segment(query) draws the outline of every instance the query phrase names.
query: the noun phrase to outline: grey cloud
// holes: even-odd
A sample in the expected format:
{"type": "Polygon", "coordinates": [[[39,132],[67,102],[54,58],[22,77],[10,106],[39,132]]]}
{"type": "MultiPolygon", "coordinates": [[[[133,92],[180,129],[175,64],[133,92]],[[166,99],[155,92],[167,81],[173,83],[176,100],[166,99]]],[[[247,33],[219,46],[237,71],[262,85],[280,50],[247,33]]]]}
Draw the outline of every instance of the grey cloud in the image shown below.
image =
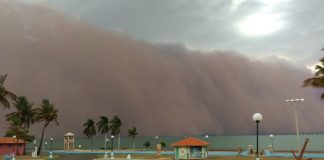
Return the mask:
{"type": "Polygon", "coordinates": [[[103,1],[98,0],[90,1],[79,0],[63,1],[49,1],[43,0],[51,6],[66,13],[87,21],[99,27],[110,30],[114,29],[121,30],[139,39],[155,42],[177,42],[184,43],[192,48],[207,49],[237,50],[244,54],[253,56],[265,54],[271,54],[276,53],[293,58],[300,63],[310,64],[316,62],[320,56],[319,49],[323,47],[324,43],[322,36],[324,32],[323,15],[323,1],[319,0],[315,0],[311,2],[304,0],[293,1],[285,0],[271,9],[273,13],[279,13],[284,15],[283,19],[285,26],[282,30],[270,35],[259,37],[247,37],[240,34],[236,26],[239,21],[248,16],[250,16],[267,7],[258,0],[254,0],[244,1],[235,12],[231,12],[231,1],[227,0],[213,1],[215,0],[195,0],[191,1],[181,0],[172,1],[168,0],[161,1],[157,0],[146,0],[130,1],[125,0],[115,1],[111,0],[103,1]]]}
{"type": "MultiPolygon", "coordinates": [[[[175,135],[209,133],[220,133],[229,134],[252,133],[254,129],[254,124],[251,117],[254,112],[261,112],[265,115],[262,124],[262,133],[290,132],[294,130],[294,124],[292,110],[283,100],[290,97],[303,97],[307,100],[300,109],[301,131],[323,131],[318,124],[324,111],[317,93],[310,89],[300,88],[302,80],[311,75],[307,70],[293,68],[285,62],[269,63],[253,60],[243,55],[237,53],[221,51],[206,52],[190,50],[178,44],[153,44],[138,40],[123,34],[104,31],[82,22],[68,18],[47,8],[13,3],[16,9],[12,9],[7,3],[0,2],[0,20],[4,25],[0,25],[0,73],[9,73],[7,87],[19,95],[25,95],[37,104],[44,98],[48,98],[54,102],[60,111],[59,119],[61,123],[59,127],[51,126],[47,132],[52,135],[60,135],[69,130],[81,134],[83,122],[90,117],[95,118],[102,115],[119,115],[124,122],[123,131],[133,125],[137,126],[141,135],[175,135]],[[32,41],[24,35],[33,36],[37,41],[32,41]]],[[[38,127],[34,127],[34,132],[38,132],[38,127]]],[[[5,126],[2,118],[1,126],[5,126]]]]}

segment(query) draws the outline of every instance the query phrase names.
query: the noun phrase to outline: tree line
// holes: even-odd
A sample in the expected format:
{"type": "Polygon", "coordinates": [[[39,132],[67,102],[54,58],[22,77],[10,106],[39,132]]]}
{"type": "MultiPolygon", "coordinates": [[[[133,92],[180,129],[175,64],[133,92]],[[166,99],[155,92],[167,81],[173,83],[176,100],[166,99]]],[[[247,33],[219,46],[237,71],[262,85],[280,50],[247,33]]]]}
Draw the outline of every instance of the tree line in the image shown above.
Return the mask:
{"type": "MultiPolygon", "coordinates": [[[[9,109],[13,106],[16,111],[9,113],[5,115],[6,121],[10,124],[6,131],[5,137],[11,137],[16,136],[17,139],[21,139],[25,142],[32,142],[35,138],[35,136],[30,134],[29,131],[31,125],[34,125],[34,123],[43,123],[42,131],[39,146],[37,149],[37,155],[41,154],[40,153],[42,144],[45,132],[45,130],[48,126],[52,122],[58,125],[58,111],[55,107],[54,103],[52,103],[47,99],[43,99],[40,105],[36,108],[34,108],[34,104],[28,101],[27,97],[23,96],[17,96],[12,92],[6,89],[5,83],[7,76],[6,74],[0,76],[0,105],[5,109],[9,109]]],[[[24,143],[24,152],[26,148],[26,143],[24,143]]]]}
{"type": "MultiPolygon", "coordinates": [[[[118,149],[120,149],[120,136],[122,123],[121,119],[117,116],[115,115],[110,121],[109,118],[105,116],[101,116],[100,115],[99,120],[96,124],[93,119],[87,119],[85,123],[83,125],[84,128],[83,133],[90,139],[91,143],[91,150],[93,150],[93,139],[92,139],[97,133],[97,132],[101,134],[101,135],[105,135],[105,140],[104,138],[105,144],[105,149],[109,148],[108,147],[108,143],[107,138],[110,131],[111,143],[111,147],[113,150],[113,141],[116,136],[118,136],[118,149]]],[[[135,138],[138,134],[137,129],[134,125],[133,127],[127,130],[128,134],[128,136],[132,138],[133,140],[133,149],[135,149],[135,138]]]]}

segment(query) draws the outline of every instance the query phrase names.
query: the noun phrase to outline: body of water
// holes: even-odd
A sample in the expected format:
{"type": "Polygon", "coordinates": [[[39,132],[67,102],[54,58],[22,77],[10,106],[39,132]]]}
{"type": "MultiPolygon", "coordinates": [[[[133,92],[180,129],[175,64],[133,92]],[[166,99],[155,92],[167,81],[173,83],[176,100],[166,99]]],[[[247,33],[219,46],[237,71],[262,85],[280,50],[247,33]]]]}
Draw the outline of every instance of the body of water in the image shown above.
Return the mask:
{"type": "MultiPolygon", "coordinates": [[[[235,150],[239,148],[248,149],[248,146],[251,145],[256,146],[256,135],[247,135],[227,136],[223,135],[221,136],[209,136],[206,140],[205,136],[194,136],[210,143],[209,150],[235,150]]],[[[185,137],[167,136],[157,138],[153,137],[139,137],[135,139],[136,149],[142,149],[145,147],[143,145],[145,141],[149,141],[151,145],[147,150],[151,150],[155,148],[156,144],[162,142],[166,143],[166,149],[174,149],[171,145],[173,143],[184,138],[185,137]]],[[[296,135],[275,135],[273,139],[273,145],[275,150],[287,150],[296,149],[296,135]]],[[[308,151],[319,151],[324,152],[324,134],[300,135],[301,142],[301,146],[306,138],[310,138],[307,148],[308,151]]],[[[81,138],[76,135],[75,144],[75,148],[78,149],[80,144],[82,149],[91,149],[90,140],[86,138],[81,138]]],[[[261,135],[259,138],[259,150],[267,149],[271,142],[271,138],[267,135],[261,135]]],[[[133,145],[133,140],[129,138],[121,138],[120,149],[131,149],[133,145]]],[[[105,144],[104,143],[104,137],[95,137],[94,140],[94,149],[103,149],[105,144]]],[[[53,142],[52,146],[54,150],[63,150],[63,138],[55,138],[53,142]]],[[[47,141],[47,145],[44,145],[42,148],[46,150],[50,150],[50,142],[48,138],[43,141],[47,141]]],[[[117,149],[117,138],[115,138],[114,143],[114,148],[117,149]]],[[[30,149],[34,147],[33,142],[27,146],[30,149]]],[[[109,147],[111,144],[109,141],[109,147]]]]}

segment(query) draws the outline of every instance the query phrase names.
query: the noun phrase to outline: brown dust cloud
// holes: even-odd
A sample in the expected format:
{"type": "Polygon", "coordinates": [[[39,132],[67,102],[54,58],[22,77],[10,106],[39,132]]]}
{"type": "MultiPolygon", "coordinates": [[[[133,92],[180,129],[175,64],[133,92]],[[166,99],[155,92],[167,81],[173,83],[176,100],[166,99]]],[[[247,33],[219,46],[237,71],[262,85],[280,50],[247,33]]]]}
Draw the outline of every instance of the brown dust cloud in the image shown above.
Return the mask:
{"type": "MultiPolygon", "coordinates": [[[[16,2],[0,1],[0,73],[8,73],[8,78],[6,84],[7,89],[19,95],[27,96],[38,107],[43,98],[49,98],[59,110],[59,126],[50,125],[46,132],[52,135],[59,136],[70,130],[81,136],[83,123],[88,117],[97,120],[99,116],[104,115],[110,117],[117,114],[123,121],[122,133],[126,134],[126,129],[136,125],[140,135],[184,135],[209,133],[214,134],[245,134],[254,133],[255,126],[252,120],[252,114],[256,112],[262,113],[264,117],[261,127],[261,133],[285,133],[294,131],[294,122],[292,109],[284,100],[291,97],[302,97],[306,99],[299,109],[301,132],[323,131],[320,124],[324,113],[323,104],[319,99],[319,92],[315,90],[301,87],[303,80],[312,75],[309,71],[301,67],[295,67],[288,62],[279,61],[270,63],[252,58],[236,52],[228,51],[208,51],[191,50],[180,44],[153,44],[133,38],[127,34],[103,30],[81,21],[68,17],[53,10],[42,6],[33,6],[16,2]]],[[[8,127],[3,115],[13,110],[7,110],[1,109],[1,133],[8,127]]],[[[31,128],[33,133],[39,133],[40,123],[31,128]]]]}

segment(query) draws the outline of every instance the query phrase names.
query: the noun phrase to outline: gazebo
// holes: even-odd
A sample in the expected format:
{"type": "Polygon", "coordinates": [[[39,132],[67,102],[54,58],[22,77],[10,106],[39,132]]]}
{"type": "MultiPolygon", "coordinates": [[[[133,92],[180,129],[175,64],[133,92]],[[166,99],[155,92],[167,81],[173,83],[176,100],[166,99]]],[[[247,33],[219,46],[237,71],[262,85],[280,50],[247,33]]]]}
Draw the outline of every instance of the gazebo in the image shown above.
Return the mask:
{"type": "Polygon", "coordinates": [[[172,144],[173,147],[175,147],[175,158],[176,160],[183,159],[207,159],[208,153],[207,146],[208,148],[208,142],[203,141],[199,139],[191,137],[189,137],[172,144]]]}
{"type": "Polygon", "coordinates": [[[74,150],[74,146],[75,136],[72,132],[69,132],[65,134],[64,137],[64,150],[74,150]]]}

